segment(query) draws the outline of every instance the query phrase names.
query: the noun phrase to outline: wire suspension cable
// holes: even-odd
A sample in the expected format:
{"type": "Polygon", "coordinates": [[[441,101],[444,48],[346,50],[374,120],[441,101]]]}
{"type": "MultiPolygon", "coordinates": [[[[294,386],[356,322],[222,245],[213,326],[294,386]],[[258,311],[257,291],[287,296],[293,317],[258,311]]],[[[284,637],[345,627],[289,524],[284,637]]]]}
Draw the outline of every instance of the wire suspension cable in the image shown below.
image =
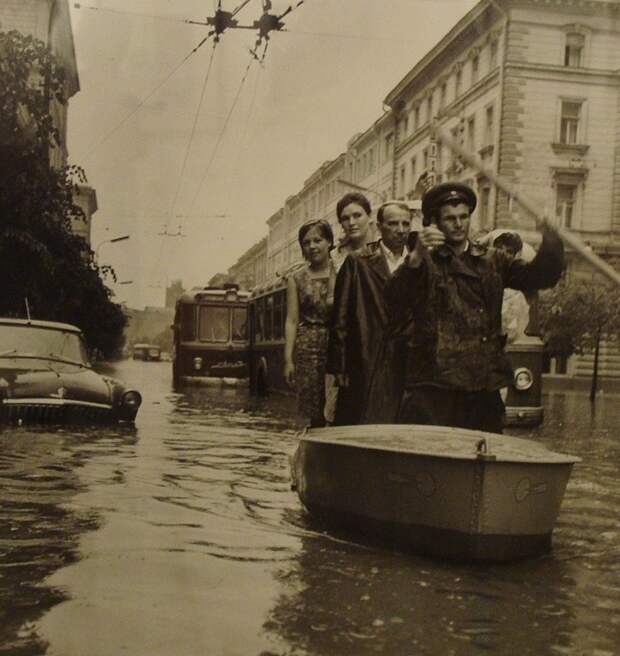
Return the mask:
{"type": "Polygon", "coordinates": [[[436,125],[431,124],[430,133],[447,146],[472,167],[478,170],[485,176],[497,187],[515,201],[519,203],[534,219],[539,227],[546,226],[555,231],[562,240],[609,279],[620,286],[620,275],[617,271],[585,245],[577,236],[562,228],[549,223],[545,215],[537,208],[537,204],[517,191],[511,183],[484,165],[481,160],[464,149],[441,129],[436,125]]]}
{"type": "Polygon", "coordinates": [[[74,8],[79,9],[85,9],[89,10],[135,17],[157,19],[172,22],[186,22],[185,19],[178,17],[171,17],[159,15],[145,14],[141,13],[115,9],[111,8],[91,6],[76,2],[74,4],[74,8]]]}
{"type": "Polygon", "coordinates": [[[173,76],[189,59],[208,39],[212,36],[213,32],[211,32],[199,42],[168,74],[165,78],[158,83],[148,94],[139,101],[138,105],[127,114],[96,143],[89,149],[83,160],[88,161],[99,148],[106,142],[130,119],[136,114],[153,95],[169,81],[173,76]]]}
{"type": "Polygon", "coordinates": [[[250,69],[255,59],[250,59],[243,76],[230,109],[227,115],[223,126],[218,135],[215,145],[208,163],[206,167],[195,195],[192,200],[188,213],[189,215],[193,209],[214,161],[220,144],[232,114],[234,110],[247,77],[250,69]]]}

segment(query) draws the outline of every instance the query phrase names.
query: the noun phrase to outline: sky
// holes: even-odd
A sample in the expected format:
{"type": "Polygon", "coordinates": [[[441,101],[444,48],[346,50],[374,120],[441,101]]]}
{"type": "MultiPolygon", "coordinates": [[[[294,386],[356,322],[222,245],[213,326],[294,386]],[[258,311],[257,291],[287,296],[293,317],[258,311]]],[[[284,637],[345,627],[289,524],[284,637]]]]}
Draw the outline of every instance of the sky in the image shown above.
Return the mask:
{"type": "MultiPolygon", "coordinates": [[[[209,29],[186,20],[203,21],[214,12],[215,0],[86,0],[71,8],[81,90],[69,104],[68,142],[70,162],[82,166],[97,194],[98,206],[92,225],[92,247],[98,251],[100,264],[111,264],[117,273],[117,283],[107,280],[117,300],[135,308],[163,305],[165,288],[172,280],[181,279],[186,288],[206,284],[214,273],[227,270],[247,249],[267,234],[266,220],[282,206],[287,196],[298,192],[317,167],[344,152],[348,139],[369,127],[382,113],[383,99],[402,78],[475,4],[477,0],[306,0],[285,18],[286,32],[273,33],[262,65],[249,55],[257,34],[251,30],[227,30],[215,48],[211,39],[194,51],[209,29]],[[128,235],[128,239],[116,242],[107,241],[128,235]]],[[[261,13],[261,0],[250,0],[236,16],[240,24],[251,24],[261,13]]],[[[281,13],[290,5],[289,0],[273,0],[272,12],[281,13]]],[[[222,9],[232,11],[242,0],[222,0],[222,9]]]]}

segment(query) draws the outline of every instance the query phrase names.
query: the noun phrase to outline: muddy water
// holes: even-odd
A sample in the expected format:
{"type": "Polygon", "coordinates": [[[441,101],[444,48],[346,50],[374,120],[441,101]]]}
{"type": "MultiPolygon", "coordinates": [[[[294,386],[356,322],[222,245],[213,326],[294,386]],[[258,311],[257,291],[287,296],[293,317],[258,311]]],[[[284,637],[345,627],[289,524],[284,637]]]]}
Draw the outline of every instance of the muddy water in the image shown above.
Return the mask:
{"type": "Polygon", "coordinates": [[[548,394],[546,424],[532,434],[549,446],[584,458],[571,477],[550,556],[503,566],[463,566],[392,552],[330,533],[307,517],[289,486],[288,457],[295,445],[295,422],[290,400],[278,398],[256,401],[241,391],[198,389],[179,394],[171,392],[169,363],[123,362],[115,373],[141,389],[145,399],[135,429],[106,428],[54,431],[13,428],[0,432],[0,654],[107,655],[197,655],[480,654],[614,654],[620,651],[620,463],[620,396],[602,396],[594,410],[580,393],[548,394]]]}

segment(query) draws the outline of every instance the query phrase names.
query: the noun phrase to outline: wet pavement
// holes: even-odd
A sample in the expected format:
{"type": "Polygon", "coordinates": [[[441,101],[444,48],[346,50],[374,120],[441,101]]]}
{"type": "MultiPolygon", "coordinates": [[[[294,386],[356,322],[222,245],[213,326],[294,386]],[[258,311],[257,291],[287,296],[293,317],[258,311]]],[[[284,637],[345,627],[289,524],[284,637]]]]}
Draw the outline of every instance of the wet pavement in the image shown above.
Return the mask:
{"type": "Polygon", "coordinates": [[[585,394],[573,392],[547,394],[545,425],[530,433],[551,448],[583,457],[571,477],[554,537],[554,549],[548,556],[509,565],[477,566],[436,561],[362,544],[324,530],[305,514],[289,484],[288,458],[294,449],[296,427],[292,400],[276,396],[262,400],[251,399],[244,390],[190,389],[178,395],[171,391],[171,364],[126,361],[109,370],[142,390],[144,401],[135,428],[34,429],[23,427],[4,428],[0,434],[0,654],[101,655],[279,655],[452,654],[613,655],[620,649],[620,396],[601,396],[592,410],[585,394]]]}

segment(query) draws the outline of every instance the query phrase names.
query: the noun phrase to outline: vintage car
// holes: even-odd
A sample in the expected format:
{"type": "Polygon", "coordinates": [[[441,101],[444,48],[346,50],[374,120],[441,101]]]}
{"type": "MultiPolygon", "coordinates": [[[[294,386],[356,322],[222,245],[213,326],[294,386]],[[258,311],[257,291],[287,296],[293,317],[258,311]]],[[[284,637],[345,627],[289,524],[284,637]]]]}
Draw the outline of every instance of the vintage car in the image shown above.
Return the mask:
{"type": "Polygon", "coordinates": [[[70,423],[133,422],[143,399],[137,390],[126,389],[123,383],[110,377],[100,375],[93,370],[88,360],[81,330],[73,325],[44,321],[0,318],[0,420],[5,422],[26,423],[70,423]]]}
{"type": "Polygon", "coordinates": [[[161,359],[161,349],[158,345],[152,344],[140,343],[133,346],[133,360],[158,361],[161,359]]]}

